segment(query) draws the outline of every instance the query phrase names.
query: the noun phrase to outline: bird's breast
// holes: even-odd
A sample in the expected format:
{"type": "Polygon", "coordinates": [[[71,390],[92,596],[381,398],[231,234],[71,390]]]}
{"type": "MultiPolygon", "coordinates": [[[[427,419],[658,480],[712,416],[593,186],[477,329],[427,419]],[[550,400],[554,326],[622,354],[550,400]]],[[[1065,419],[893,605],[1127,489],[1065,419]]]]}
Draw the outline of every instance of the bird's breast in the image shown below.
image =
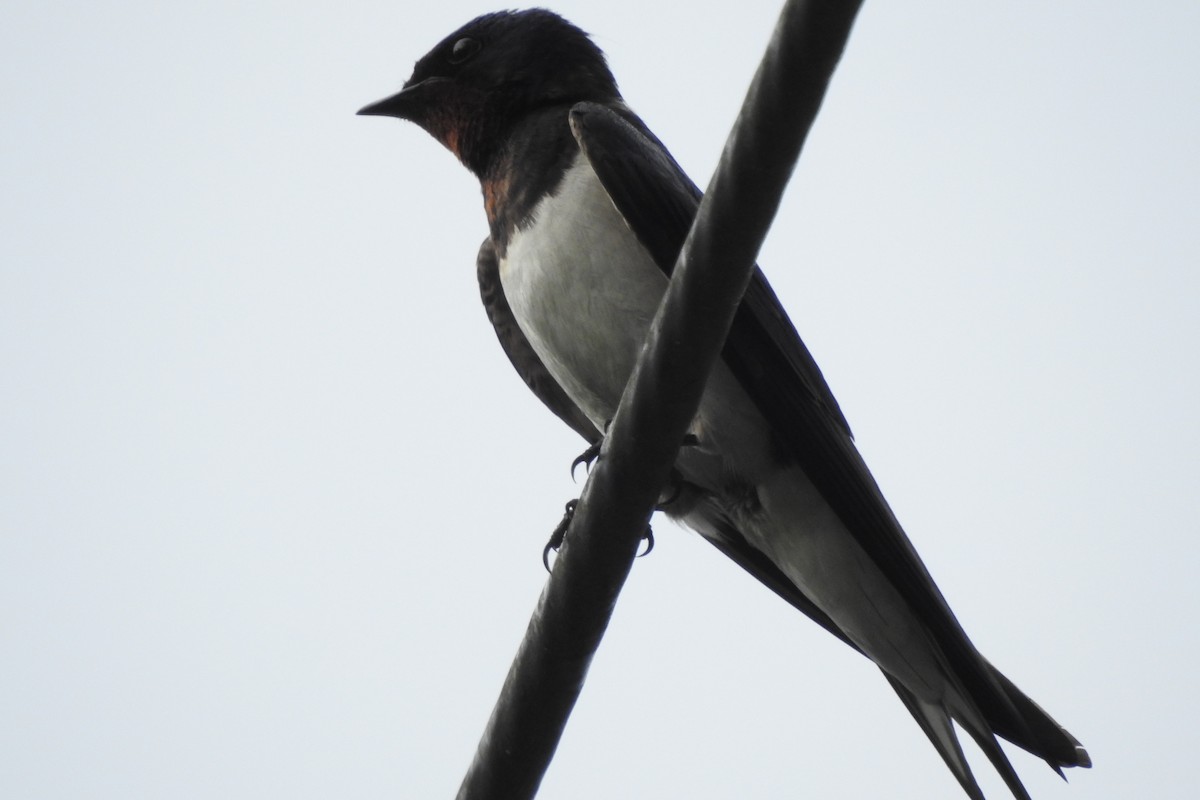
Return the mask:
{"type": "Polygon", "coordinates": [[[559,186],[536,205],[530,222],[512,234],[500,264],[500,276],[504,291],[518,324],[552,375],[590,418],[602,428],[612,417],[651,321],[668,281],[618,212],[582,153],[565,173],[559,186]]]}

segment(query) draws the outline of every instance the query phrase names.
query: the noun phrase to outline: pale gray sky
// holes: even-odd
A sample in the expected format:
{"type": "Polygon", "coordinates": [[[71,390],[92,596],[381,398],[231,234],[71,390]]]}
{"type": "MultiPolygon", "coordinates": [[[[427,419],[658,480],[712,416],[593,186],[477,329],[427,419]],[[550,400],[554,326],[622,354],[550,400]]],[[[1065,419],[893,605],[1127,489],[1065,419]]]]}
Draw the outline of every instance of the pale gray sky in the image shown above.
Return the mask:
{"type": "MultiPolygon", "coordinates": [[[[455,792],[544,579],[539,550],[575,486],[567,473],[580,442],[534,400],[509,368],[478,304],[473,257],[486,230],[476,181],[421,130],[395,121],[354,117],[355,109],[396,89],[429,46],[489,6],[475,3],[36,3],[8,2],[0,30],[0,615],[0,793],[4,798],[435,798],[455,792]]],[[[1190,796],[1195,786],[1198,532],[1200,201],[1200,4],[1088,2],[943,3],[867,3],[761,261],[825,372],[883,489],[977,646],[1088,745],[1097,767],[1063,783],[1035,759],[1010,751],[1036,800],[1190,796]]],[[[958,786],[878,672],[688,533],[659,521],[656,552],[637,564],[541,795],[546,798],[674,797],[959,798],[958,786]]],[[[628,99],[703,186],[779,11],[777,2],[661,4],[564,2],[553,7],[597,36],[628,99]]],[[[989,798],[1008,796],[982,757],[969,751],[989,798]]]]}

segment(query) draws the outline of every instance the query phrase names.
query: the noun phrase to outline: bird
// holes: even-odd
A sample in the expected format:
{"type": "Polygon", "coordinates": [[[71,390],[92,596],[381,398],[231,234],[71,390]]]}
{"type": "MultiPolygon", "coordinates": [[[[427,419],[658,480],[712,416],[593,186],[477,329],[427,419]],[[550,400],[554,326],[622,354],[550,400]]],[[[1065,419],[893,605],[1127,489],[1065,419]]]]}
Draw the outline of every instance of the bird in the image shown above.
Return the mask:
{"type": "MultiPolygon", "coordinates": [[[[504,352],[535,397],[593,446],[613,416],[703,194],[623,98],[603,52],[584,31],[546,8],[483,14],[454,31],[419,59],[399,92],[360,109],[360,115],[395,117],[418,125],[449,150],[479,180],[489,230],[475,261],[482,302],[504,352]]],[[[971,735],[1016,798],[1030,798],[996,737],[1000,737],[1045,760],[1060,776],[1064,767],[1091,767],[1086,749],[980,653],[969,639],[899,523],[854,444],[851,429],[816,363],[760,269],[756,267],[674,467],[677,483],[663,508],[833,635],[875,662],[969,797],[983,800],[952,723],[971,735]]]]}

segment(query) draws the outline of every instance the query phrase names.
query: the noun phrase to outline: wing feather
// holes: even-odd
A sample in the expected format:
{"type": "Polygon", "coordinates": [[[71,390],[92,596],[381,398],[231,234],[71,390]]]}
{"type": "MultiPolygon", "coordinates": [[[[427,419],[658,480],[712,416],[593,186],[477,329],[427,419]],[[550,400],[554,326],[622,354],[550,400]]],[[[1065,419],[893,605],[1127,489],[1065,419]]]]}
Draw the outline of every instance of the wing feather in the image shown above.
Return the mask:
{"type": "MultiPolygon", "coordinates": [[[[786,452],[798,463],[865,550],[917,614],[944,653],[950,669],[996,733],[1058,765],[1081,765],[1087,757],[1075,740],[988,664],[970,641],[902,529],[854,445],[850,429],[826,381],[761,271],[756,269],[726,341],[722,356],[767,419],[786,452]]],[[[670,274],[699,205],[701,193],[642,121],[628,109],[580,102],[570,112],[571,129],[618,211],[664,272],[670,274]]],[[[741,551],[750,546],[739,536],[715,543],[772,588],[788,597],[753,555],[741,551]]],[[[828,629],[831,623],[812,614],[812,603],[791,601],[828,629]]]]}

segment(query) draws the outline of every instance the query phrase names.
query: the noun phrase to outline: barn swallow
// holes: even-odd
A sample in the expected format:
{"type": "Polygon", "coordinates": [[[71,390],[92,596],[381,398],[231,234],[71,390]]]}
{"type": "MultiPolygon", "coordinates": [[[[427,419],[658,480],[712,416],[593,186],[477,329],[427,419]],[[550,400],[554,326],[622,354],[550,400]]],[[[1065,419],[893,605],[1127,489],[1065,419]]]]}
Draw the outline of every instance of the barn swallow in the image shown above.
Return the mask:
{"type": "MultiPolygon", "coordinates": [[[[482,15],[448,36],[418,61],[400,92],[362,109],[359,114],[397,117],[417,124],[450,150],[480,180],[489,233],[477,256],[477,273],[483,302],[503,349],[534,395],[583,438],[594,444],[612,418],[699,204],[701,192],[623,99],[603,54],[584,32],[552,12],[540,9],[482,15]]],[[[970,641],[892,512],[853,443],[851,431],[831,391],[761,271],[756,268],[675,466],[680,484],[666,510],[838,638],[876,663],[971,799],[983,798],[952,727],[953,720],[975,740],[1018,799],[1029,796],[996,739],[997,735],[1044,759],[1054,769],[1091,764],[1082,745],[984,658],[970,641]]]]}

